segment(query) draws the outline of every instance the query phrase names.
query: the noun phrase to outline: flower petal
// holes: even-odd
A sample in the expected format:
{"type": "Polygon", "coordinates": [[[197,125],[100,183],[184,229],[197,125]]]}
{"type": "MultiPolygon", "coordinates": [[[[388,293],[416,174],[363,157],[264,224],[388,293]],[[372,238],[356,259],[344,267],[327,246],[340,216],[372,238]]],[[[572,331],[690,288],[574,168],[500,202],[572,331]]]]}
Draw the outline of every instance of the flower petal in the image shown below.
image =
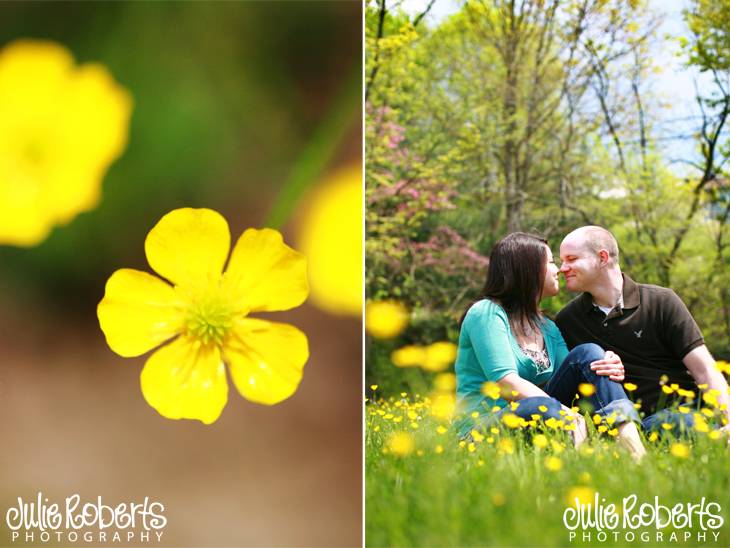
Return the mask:
{"type": "Polygon", "coordinates": [[[97,313],[101,328],[111,349],[118,354],[125,357],[139,356],[179,333],[183,319],[178,296],[172,287],[160,279],[148,273],[131,269],[122,269],[114,272],[107,282],[104,297],[97,307],[97,313]]]}
{"type": "Polygon", "coordinates": [[[206,424],[211,424],[217,420],[227,402],[228,388],[224,365],[221,360],[219,348],[214,345],[203,345],[186,337],[181,337],[157,351],[148,359],[141,374],[141,387],[145,400],[164,417],[171,419],[196,419],[206,424]]]}
{"type": "Polygon", "coordinates": [[[301,304],[308,296],[308,287],[306,271],[306,260],[303,255],[283,243],[282,235],[276,230],[265,228],[260,230],[248,229],[239,238],[234,248],[225,276],[226,282],[231,294],[238,296],[239,307],[246,312],[287,310],[301,304]]]}
{"type": "Polygon", "coordinates": [[[224,359],[229,366],[232,378],[237,389],[246,399],[263,404],[275,404],[291,396],[296,390],[301,380],[303,367],[309,356],[307,336],[298,329],[290,325],[249,318],[242,318],[237,321],[231,334],[224,345],[223,353],[224,359]]]}
{"type": "Polygon", "coordinates": [[[230,234],[227,222],[218,212],[208,209],[181,208],[171,211],[162,218],[149,233],[145,242],[145,251],[150,266],[159,274],[177,285],[205,283],[220,276],[230,248],[230,234]]]}

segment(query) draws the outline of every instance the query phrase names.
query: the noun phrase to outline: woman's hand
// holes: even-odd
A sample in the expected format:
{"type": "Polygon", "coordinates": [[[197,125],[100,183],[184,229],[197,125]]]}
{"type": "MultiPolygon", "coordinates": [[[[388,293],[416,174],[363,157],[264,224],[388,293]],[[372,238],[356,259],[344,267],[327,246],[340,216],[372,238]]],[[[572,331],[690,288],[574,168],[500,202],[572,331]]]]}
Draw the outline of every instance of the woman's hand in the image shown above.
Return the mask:
{"type": "Polygon", "coordinates": [[[590,364],[592,369],[596,374],[609,377],[609,379],[618,382],[623,381],[625,377],[625,371],[624,366],[620,357],[612,351],[608,350],[605,354],[603,359],[595,361],[590,364]]]}

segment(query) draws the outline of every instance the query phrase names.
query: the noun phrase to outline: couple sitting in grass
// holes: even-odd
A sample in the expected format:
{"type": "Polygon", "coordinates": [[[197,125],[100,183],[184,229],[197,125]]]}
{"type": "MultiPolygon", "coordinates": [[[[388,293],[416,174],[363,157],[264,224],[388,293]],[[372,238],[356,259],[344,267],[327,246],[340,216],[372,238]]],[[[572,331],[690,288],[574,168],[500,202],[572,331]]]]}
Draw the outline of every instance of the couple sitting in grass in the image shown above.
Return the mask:
{"type": "Polygon", "coordinates": [[[617,429],[618,440],[638,459],[645,453],[637,425],[648,431],[669,429],[680,434],[693,427],[694,414],[676,406],[659,409],[671,401],[667,393],[689,402],[697,401],[697,389],[702,389],[720,412],[724,430],[730,429],[730,401],[727,384],[704,343],[701,332],[685,305],[671,289],[636,283],[619,270],[617,242],[611,233],[601,227],[587,226],[571,232],[560,246],[560,268],[556,265],[546,240],[526,233],[512,233],[498,242],[492,251],[482,299],[471,305],[462,319],[456,364],[457,396],[467,418],[460,425],[462,437],[510,412],[527,421],[556,419],[572,423],[571,432],[576,448],[588,437],[584,417],[570,409],[580,388],[596,413],[617,429]],[[583,293],[563,308],[553,322],[539,311],[539,301],[558,294],[558,273],[564,274],[567,290],[583,293]],[[643,420],[624,390],[630,388],[643,416],[643,420]]]}

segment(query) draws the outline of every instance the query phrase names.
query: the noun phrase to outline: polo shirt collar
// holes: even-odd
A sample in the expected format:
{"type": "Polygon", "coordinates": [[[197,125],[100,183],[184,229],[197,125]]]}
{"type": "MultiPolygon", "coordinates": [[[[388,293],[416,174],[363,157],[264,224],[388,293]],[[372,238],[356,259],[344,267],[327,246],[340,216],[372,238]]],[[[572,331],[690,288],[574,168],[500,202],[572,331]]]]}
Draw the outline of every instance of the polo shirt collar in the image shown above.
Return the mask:
{"type": "MultiPolygon", "coordinates": [[[[623,289],[622,294],[623,304],[621,308],[624,310],[636,308],[640,305],[639,288],[638,284],[625,274],[622,273],[623,281],[623,289]]],[[[592,295],[585,291],[581,296],[581,304],[584,311],[589,312],[595,308],[592,295]]]]}

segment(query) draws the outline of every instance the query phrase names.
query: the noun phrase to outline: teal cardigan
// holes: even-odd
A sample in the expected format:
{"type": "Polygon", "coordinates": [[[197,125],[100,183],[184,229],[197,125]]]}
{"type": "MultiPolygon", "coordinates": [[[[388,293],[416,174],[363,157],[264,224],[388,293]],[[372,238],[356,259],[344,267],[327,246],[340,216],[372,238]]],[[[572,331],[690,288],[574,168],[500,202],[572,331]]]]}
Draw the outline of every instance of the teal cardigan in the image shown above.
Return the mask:
{"type": "Polygon", "coordinates": [[[538,385],[548,381],[561,365],[568,353],[566,344],[558,328],[554,322],[546,318],[540,327],[550,361],[550,367],[539,374],[533,360],[523,353],[512,333],[506,312],[501,306],[487,299],[476,302],[468,311],[461,326],[455,369],[457,381],[457,398],[460,411],[469,415],[475,411],[482,415],[489,413],[493,407],[505,407],[508,402],[501,398],[494,400],[482,394],[482,385],[488,381],[496,382],[509,373],[516,373],[522,378],[538,385]]]}

